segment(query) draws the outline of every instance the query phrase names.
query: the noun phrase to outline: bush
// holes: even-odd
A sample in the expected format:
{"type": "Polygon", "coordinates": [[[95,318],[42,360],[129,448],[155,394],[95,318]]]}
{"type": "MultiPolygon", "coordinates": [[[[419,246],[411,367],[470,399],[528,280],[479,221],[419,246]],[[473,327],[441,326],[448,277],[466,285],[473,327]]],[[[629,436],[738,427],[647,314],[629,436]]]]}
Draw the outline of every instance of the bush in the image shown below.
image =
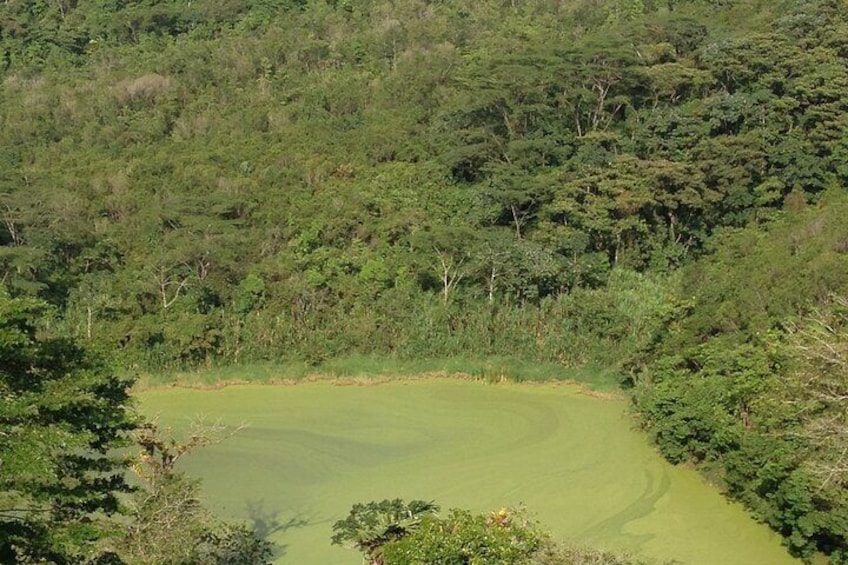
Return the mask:
{"type": "Polygon", "coordinates": [[[474,514],[466,510],[453,509],[446,518],[429,517],[422,522],[421,526],[406,536],[386,545],[383,550],[383,564],[388,565],[421,565],[430,564],[451,565],[479,564],[494,565],[515,565],[525,563],[542,548],[547,537],[524,518],[520,512],[503,509],[487,516],[474,514]]]}
{"type": "Polygon", "coordinates": [[[433,502],[413,501],[408,504],[399,499],[353,505],[349,517],[334,524],[333,543],[351,542],[354,547],[362,551],[371,565],[639,565],[643,562],[601,551],[554,543],[544,531],[528,519],[522,510],[504,508],[485,514],[477,514],[461,509],[452,509],[445,518],[436,514],[438,508],[433,502]]]}

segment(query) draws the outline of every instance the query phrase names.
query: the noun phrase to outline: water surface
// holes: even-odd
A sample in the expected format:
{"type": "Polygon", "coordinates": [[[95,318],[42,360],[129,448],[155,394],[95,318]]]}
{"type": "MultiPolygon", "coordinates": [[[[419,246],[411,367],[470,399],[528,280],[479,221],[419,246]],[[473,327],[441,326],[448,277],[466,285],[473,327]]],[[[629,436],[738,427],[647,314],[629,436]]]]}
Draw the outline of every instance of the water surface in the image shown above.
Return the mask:
{"type": "Polygon", "coordinates": [[[668,465],[648,444],[645,436],[634,429],[623,401],[598,400],[566,385],[490,384],[438,379],[401,381],[365,386],[321,382],[286,386],[238,386],[206,391],[173,388],[140,393],[142,411],[179,430],[198,417],[234,426],[245,423],[247,427],[218,445],[204,448],[186,459],[183,469],[202,478],[208,504],[222,516],[252,520],[258,527],[271,530],[270,539],[280,547],[279,563],[359,565],[359,553],[328,544],[333,522],[346,516],[353,503],[399,497],[435,500],[445,509],[456,506],[482,511],[523,504],[556,538],[567,538],[606,549],[635,553],[646,557],[706,565],[798,564],[788,556],[776,535],[750,518],[740,506],[728,502],[693,471],[668,465]]]}

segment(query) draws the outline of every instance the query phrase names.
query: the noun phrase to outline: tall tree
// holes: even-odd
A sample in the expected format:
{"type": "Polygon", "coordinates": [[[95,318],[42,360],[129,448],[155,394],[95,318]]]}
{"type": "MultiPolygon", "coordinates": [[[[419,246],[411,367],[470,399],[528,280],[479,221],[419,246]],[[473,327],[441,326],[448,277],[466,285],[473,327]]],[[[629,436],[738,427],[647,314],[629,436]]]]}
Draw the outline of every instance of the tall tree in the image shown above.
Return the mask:
{"type": "Polygon", "coordinates": [[[38,318],[44,315],[43,305],[33,301],[9,298],[3,291],[0,295],[0,453],[0,562],[19,562],[32,559],[60,564],[83,563],[102,552],[98,542],[104,535],[103,517],[118,511],[118,493],[129,490],[125,480],[126,461],[116,449],[127,445],[126,434],[136,423],[129,409],[128,381],[112,374],[104,364],[66,339],[41,340],[37,334],[38,318]]]}

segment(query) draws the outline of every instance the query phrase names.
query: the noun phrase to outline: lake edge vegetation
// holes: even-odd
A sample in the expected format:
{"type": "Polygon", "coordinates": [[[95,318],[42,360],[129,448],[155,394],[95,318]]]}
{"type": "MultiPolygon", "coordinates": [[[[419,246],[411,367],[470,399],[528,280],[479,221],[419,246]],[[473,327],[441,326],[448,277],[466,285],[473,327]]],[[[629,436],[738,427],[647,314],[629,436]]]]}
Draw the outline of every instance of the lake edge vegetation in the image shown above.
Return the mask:
{"type": "Polygon", "coordinates": [[[336,545],[344,545],[359,550],[370,565],[405,565],[482,563],[504,565],[647,565],[646,562],[607,552],[556,543],[535,523],[527,518],[525,510],[518,508],[503,508],[484,514],[475,514],[466,510],[453,508],[444,515],[439,515],[440,507],[433,501],[412,500],[408,503],[400,499],[386,500],[355,504],[347,517],[334,523],[332,541],[336,545]]]}

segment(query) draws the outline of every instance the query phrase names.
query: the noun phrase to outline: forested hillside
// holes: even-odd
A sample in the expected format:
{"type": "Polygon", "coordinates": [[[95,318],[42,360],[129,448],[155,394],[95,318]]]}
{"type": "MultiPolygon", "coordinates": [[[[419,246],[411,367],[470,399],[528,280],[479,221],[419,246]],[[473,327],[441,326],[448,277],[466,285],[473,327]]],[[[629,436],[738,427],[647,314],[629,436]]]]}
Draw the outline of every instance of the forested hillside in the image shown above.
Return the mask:
{"type": "Polygon", "coordinates": [[[619,371],[647,428],[669,460],[694,462],[782,534],[800,556],[825,551],[836,563],[848,563],[848,223],[848,4],[843,0],[511,0],[226,0],[216,1],[7,0],[0,8],[0,277],[12,296],[41,298],[53,307],[42,319],[44,336],[77,338],[123,367],[154,371],[259,361],[300,360],[313,363],[353,353],[411,359],[502,356],[574,366],[590,363],[619,371]]]}

